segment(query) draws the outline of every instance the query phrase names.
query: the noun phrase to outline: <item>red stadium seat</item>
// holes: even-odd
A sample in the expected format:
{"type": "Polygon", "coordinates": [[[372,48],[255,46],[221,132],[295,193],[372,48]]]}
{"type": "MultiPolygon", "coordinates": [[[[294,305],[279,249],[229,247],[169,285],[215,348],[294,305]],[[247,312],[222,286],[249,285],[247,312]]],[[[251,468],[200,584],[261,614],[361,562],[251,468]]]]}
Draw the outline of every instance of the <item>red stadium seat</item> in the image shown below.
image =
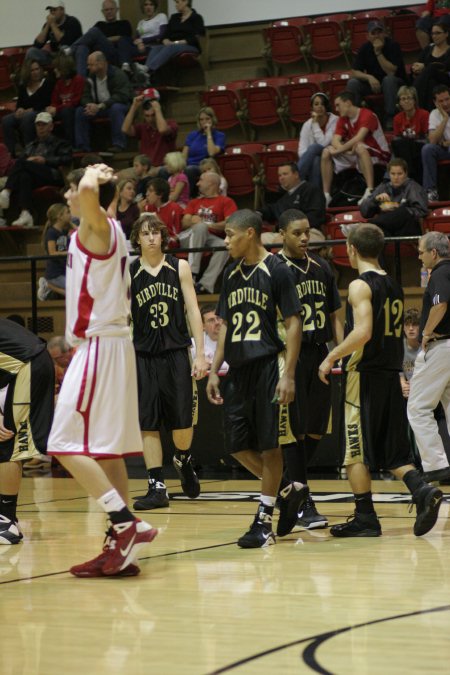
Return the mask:
{"type": "Polygon", "coordinates": [[[256,160],[253,154],[241,153],[224,154],[217,158],[217,162],[228,183],[228,188],[227,192],[229,197],[237,197],[254,194],[254,208],[258,207],[260,203],[260,192],[259,187],[260,183],[259,174],[259,168],[256,160]]]}
{"type": "Polygon", "coordinates": [[[393,40],[399,44],[403,52],[420,52],[420,47],[416,35],[416,24],[418,17],[415,13],[403,14],[391,15],[385,18],[385,24],[388,29],[393,40]]]}
{"type": "Polygon", "coordinates": [[[288,132],[286,122],[287,114],[282,105],[282,101],[278,87],[289,82],[289,78],[268,78],[264,80],[256,80],[252,82],[250,88],[239,89],[239,94],[243,102],[243,111],[246,119],[253,129],[255,137],[258,127],[270,126],[281,123],[285,135],[287,136],[288,132]]]}
{"type": "Polygon", "coordinates": [[[303,40],[301,31],[299,27],[291,24],[275,25],[269,28],[265,29],[263,33],[265,42],[264,55],[270,71],[279,73],[283,65],[297,63],[305,59],[301,47],[303,40]]]}
{"type": "Polygon", "coordinates": [[[248,143],[228,145],[225,150],[225,154],[248,154],[256,156],[259,153],[266,151],[266,145],[262,143],[254,142],[250,142],[248,143]]]}
{"type": "Polygon", "coordinates": [[[346,243],[346,238],[341,229],[339,224],[331,222],[325,224],[326,238],[330,240],[343,240],[343,244],[336,244],[332,246],[333,260],[335,265],[343,267],[351,267],[347,254],[346,243]]]}
{"type": "Polygon", "coordinates": [[[314,23],[326,22],[330,22],[331,21],[337,23],[342,27],[343,27],[345,21],[350,18],[349,13],[326,14],[314,17],[314,23]]]}
{"type": "Polygon", "coordinates": [[[346,89],[347,82],[351,75],[349,71],[337,71],[330,73],[330,78],[325,80],[322,84],[323,90],[328,96],[330,100],[332,106],[333,106],[333,102],[337,95],[346,89]]]}
{"type": "Polygon", "coordinates": [[[283,102],[286,107],[289,119],[293,124],[300,125],[310,117],[311,107],[311,96],[322,89],[322,83],[327,75],[323,73],[318,73],[314,74],[297,75],[291,78],[290,83],[279,87],[283,97],[283,102]]]}
{"type": "Polygon", "coordinates": [[[450,205],[443,208],[434,209],[430,215],[425,219],[423,229],[426,231],[436,231],[443,232],[450,235],[450,205]]]}
{"type": "Polygon", "coordinates": [[[322,21],[317,23],[313,22],[305,25],[303,29],[306,37],[306,46],[308,50],[308,54],[321,66],[322,62],[331,61],[344,56],[350,68],[347,56],[347,51],[342,28],[336,21],[322,21]]]}
{"type": "Polygon", "coordinates": [[[240,125],[244,133],[246,132],[242,119],[240,108],[240,102],[236,92],[224,86],[224,88],[216,88],[207,92],[201,92],[201,100],[203,105],[212,107],[217,117],[217,128],[221,130],[225,130],[233,128],[240,125]]]}
{"type": "Polygon", "coordinates": [[[258,159],[260,163],[262,171],[261,179],[264,190],[270,192],[278,192],[280,188],[278,177],[278,167],[283,164],[292,162],[297,163],[298,159],[298,141],[293,140],[283,141],[269,145],[266,152],[258,153],[258,159]]]}

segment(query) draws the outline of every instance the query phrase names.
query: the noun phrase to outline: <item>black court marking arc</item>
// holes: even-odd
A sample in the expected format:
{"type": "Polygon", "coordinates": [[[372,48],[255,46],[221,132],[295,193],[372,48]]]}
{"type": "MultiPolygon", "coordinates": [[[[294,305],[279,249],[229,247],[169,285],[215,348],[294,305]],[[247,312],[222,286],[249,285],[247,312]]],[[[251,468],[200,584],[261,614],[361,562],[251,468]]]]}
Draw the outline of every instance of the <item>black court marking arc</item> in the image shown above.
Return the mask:
{"type": "Polygon", "coordinates": [[[322,675],[336,675],[331,671],[327,670],[320,665],[316,657],[316,653],[319,647],[329,640],[335,637],[350,631],[378,624],[416,616],[448,611],[450,610],[450,605],[445,605],[425,610],[419,610],[365,622],[358,624],[348,626],[321,634],[289,642],[258,653],[227,665],[219,669],[209,672],[204,675],[219,675],[233,671],[244,665],[262,658],[293,647],[297,645],[308,643],[302,653],[303,663],[313,671],[322,675]]]}

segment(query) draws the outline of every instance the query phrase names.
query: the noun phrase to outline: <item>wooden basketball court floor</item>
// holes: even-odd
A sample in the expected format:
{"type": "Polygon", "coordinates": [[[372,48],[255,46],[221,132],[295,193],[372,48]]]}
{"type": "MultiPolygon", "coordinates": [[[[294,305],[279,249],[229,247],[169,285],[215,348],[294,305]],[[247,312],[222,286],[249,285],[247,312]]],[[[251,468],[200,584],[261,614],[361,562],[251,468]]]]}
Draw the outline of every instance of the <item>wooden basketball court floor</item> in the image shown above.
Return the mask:
{"type": "MultiPolygon", "coordinates": [[[[408,513],[408,497],[402,483],[378,481],[372,485],[384,535],[379,538],[340,540],[330,537],[328,529],[293,533],[268,549],[240,550],[234,542],[248,528],[256,508],[258,482],[242,480],[202,480],[202,497],[194,502],[184,499],[178,481],[168,481],[173,498],[169,508],[143,513],[143,517],[161,530],[158,538],[141,553],[141,575],[134,578],[75,579],[67,571],[71,565],[89,559],[100,551],[105,519],[98,506],[69,478],[24,478],[18,515],[26,538],[19,546],[0,546],[0,675],[211,675],[218,672],[245,675],[292,673],[370,674],[374,673],[450,673],[450,537],[449,502],[443,503],[439,520],[431,534],[417,539],[412,533],[414,513],[408,513]]],[[[331,523],[340,522],[353,511],[348,483],[343,480],[311,482],[320,511],[328,516],[331,523]]],[[[144,480],[131,480],[131,494],[146,492],[144,480]]]]}

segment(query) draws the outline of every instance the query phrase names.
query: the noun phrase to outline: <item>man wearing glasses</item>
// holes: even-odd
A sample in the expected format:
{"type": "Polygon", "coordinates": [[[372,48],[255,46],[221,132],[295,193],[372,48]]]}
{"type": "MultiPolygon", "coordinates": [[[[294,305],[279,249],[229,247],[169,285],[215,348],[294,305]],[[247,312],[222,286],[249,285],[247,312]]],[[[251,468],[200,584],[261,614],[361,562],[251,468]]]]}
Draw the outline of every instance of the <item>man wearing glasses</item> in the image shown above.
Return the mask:
{"type": "Polygon", "coordinates": [[[359,106],[362,99],[365,95],[383,93],[385,109],[384,129],[392,130],[393,118],[396,112],[397,94],[399,88],[406,80],[406,74],[400,46],[395,42],[386,36],[384,25],[378,20],[371,20],[368,24],[368,41],[363,44],[358,51],[354,60],[351,79],[347,82],[347,89],[356,95],[356,105],[359,106]]]}
{"type": "Polygon", "coordinates": [[[450,246],[447,234],[440,232],[428,232],[419,240],[419,257],[424,267],[431,271],[429,282],[424,294],[420,330],[422,337],[422,349],[417,356],[408,401],[408,418],[414,433],[421,457],[425,479],[429,481],[450,479],[450,470],[449,463],[434,415],[434,410],[441,401],[446,416],[447,424],[450,430],[450,310],[449,306],[450,294],[450,246]]]}

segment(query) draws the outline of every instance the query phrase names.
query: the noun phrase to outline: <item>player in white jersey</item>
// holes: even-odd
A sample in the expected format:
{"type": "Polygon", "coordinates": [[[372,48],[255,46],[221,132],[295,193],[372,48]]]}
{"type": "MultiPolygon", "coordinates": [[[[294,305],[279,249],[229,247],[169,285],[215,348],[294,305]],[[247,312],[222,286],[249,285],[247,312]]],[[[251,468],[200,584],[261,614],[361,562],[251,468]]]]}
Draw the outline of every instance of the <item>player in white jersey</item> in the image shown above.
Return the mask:
{"type": "Polygon", "coordinates": [[[134,351],[128,327],[130,308],[128,258],[124,235],[116,221],[107,217],[106,210],[115,199],[116,192],[112,168],[101,164],[73,172],[69,177],[70,188],[65,195],[73,216],[80,216],[80,225],[70,244],[67,262],[67,284],[66,339],[78,348],[65,376],[58,400],[54,422],[48,442],[48,453],[56,455],[61,463],[100,505],[111,520],[102,552],[94,559],[71,568],[71,573],[80,577],[119,576],[134,576],[140,571],[135,562],[139,548],[155,538],[158,532],[147,523],[135,518],[127,507],[128,489],[124,455],[142,453],[142,445],[138,419],[137,384],[134,351]]]}

